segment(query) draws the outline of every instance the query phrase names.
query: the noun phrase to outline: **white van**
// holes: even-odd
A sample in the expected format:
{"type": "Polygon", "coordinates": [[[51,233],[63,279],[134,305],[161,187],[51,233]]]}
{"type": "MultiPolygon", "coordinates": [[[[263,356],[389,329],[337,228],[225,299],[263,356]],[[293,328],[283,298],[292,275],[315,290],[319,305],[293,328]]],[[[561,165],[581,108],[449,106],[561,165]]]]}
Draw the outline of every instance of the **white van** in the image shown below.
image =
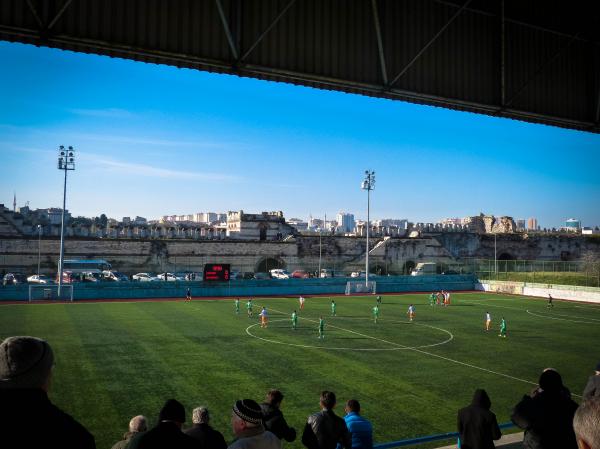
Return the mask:
{"type": "Polygon", "coordinates": [[[435,275],[437,271],[437,264],[435,263],[418,263],[415,268],[411,271],[411,276],[428,275],[435,275]]]}
{"type": "Polygon", "coordinates": [[[289,279],[290,277],[289,272],[288,274],[287,270],[281,269],[271,269],[270,272],[271,278],[276,279],[289,279]]]}

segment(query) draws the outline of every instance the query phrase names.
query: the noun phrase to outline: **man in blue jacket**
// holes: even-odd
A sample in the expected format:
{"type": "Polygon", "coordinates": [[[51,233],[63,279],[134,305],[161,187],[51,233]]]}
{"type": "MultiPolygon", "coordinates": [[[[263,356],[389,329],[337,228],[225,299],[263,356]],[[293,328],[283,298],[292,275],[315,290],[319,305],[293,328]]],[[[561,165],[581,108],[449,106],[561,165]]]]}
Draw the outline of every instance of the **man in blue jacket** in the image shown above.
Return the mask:
{"type": "Polygon", "coordinates": [[[366,419],[360,415],[360,404],[358,400],[354,399],[347,400],[345,410],[347,414],[344,418],[348,429],[351,435],[352,443],[352,449],[373,449],[373,443],[372,432],[373,434],[372,424],[366,419]]]}

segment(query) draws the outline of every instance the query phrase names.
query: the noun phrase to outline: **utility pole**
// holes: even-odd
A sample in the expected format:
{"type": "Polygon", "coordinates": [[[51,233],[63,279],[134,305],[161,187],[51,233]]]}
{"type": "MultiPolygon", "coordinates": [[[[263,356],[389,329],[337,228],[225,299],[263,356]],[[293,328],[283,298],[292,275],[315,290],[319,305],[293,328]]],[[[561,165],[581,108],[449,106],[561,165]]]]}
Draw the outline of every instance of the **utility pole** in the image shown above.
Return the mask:
{"type": "Polygon", "coordinates": [[[366,234],[366,257],[365,280],[365,286],[368,286],[369,270],[369,238],[370,216],[370,191],[374,189],[375,181],[375,171],[365,170],[365,178],[362,183],[361,186],[362,189],[367,191],[367,211],[366,234]]]}
{"type": "Polygon", "coordinates": [[[61,228],[60,251],[58,273],[58,296],[60,299],[63,280],[64,245],[64,228],[65,220],[66,198],[67,172],[71,170],[75,170],[75,161],[74,150],[72,146],[69,146],[67,150],[62,144],[59,148],[58,169],[64,171],[63,204],[61,222],[61,228]]]}

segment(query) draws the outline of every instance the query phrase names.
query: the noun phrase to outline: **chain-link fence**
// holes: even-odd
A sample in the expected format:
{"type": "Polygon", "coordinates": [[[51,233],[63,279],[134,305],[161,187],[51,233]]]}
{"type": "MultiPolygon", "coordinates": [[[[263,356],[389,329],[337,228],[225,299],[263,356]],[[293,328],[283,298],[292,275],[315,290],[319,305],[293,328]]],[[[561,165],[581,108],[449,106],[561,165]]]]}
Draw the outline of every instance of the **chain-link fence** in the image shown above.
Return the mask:
{"type": "Polygon", "coordinates": [[[551,261],[529,260],[505,260],[473,259],[464,263],[480,279],[543,283],[561,285],[572,285],[596,287],[600,287],[600,262],[578,261],[551,261]]]}

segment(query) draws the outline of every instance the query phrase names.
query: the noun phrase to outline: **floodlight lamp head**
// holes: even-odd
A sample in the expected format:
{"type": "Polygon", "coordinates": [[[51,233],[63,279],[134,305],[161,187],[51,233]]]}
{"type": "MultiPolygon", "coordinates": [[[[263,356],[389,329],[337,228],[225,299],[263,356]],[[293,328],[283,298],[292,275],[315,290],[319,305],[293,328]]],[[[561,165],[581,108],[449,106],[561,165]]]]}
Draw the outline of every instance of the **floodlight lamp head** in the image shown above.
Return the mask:
{"type": "Polygon", "coordinates": [[[71,146],[68,147],[69,150],[73,150],[73,147],[71,146]]]}
{"type": "Polygon", "coordinates": [[[59,147],[60,150],[63,150],[64,148],[63,144],[62,146],[61,144],[59,147]]]}

